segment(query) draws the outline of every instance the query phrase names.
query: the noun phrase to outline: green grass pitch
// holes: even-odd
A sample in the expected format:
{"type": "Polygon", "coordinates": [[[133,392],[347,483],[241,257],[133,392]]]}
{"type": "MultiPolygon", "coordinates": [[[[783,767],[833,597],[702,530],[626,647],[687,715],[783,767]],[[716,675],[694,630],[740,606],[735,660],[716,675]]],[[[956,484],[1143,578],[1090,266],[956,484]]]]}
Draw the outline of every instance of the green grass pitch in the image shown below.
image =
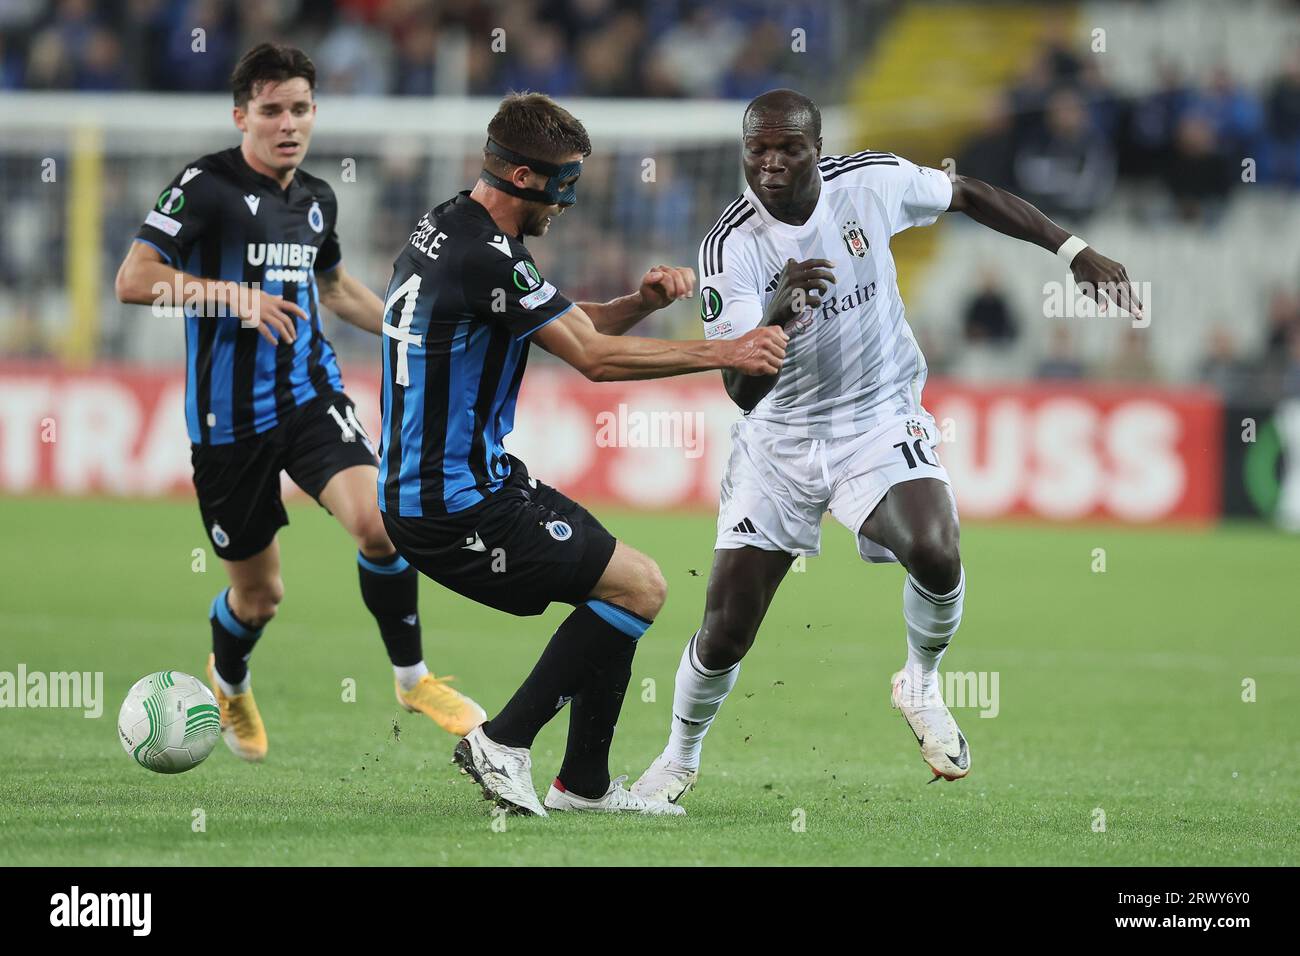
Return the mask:
{"type": "MultiPolygon", "coordinates": [[[[787,578],[733,693],[706,741],[701,786],[687,798],[687,819],[509,818],[501,833],[475,787],[448,762],[455,741],[422,717],[398,712],[382,644],[358,594],[353,550],[343,531],[313,505],[290,507],[293,524],[281,533],[287,597],[253,658],[254,685],[270,736],[270,756],[260,767],[242,764],[221,745],[200,768],[173,778],[145,772],[125,755],[115,733],[116,712],[130,683],[152,670],[175,669],[202,676],[208,648],[207,607],[225,580],[218,561],[192,571],[192,549],[207,546],[192,503],[0,498],[0,671],[104,671],[106,704],[99,720],[58,709],[0,709],[0,865],[549,864],[1295,864],[1300,813],[1297,542],[1261,528],[1229,527],[1213,531],[971,524],[962,535],[969,590],[963,623],[944,670],[998,674],[998,714],[987,719],[973,706],[954,711],[972,745],[973,771],[963,782],[933,784],[905,722],[888,705],[888,677],[904,660],[900,568],[861,564],[844,529],[827,523],[823,555],[787,578]],[[343,702],[346,678],[356,680],[357,701],[343,702]],[[1092,570],[1097,548],[1105,549],[1105,573],[1092,570]],[[1246,679],[1254,682],[1257,701],[1242,701],[1246,679]],[[204,811],[206,832],[193,831],[196,810],[204,811]]],[[[663,745],[677,660],[701,613],[713,535],[711,516],[599,511],[612,531],[659,561],[671,586],[667,607],[639,650],[613,753],[613,772],[636,776],[663,745]]],[[[426,658],[494,712],[522,679],[566,609],[558,605],[542,618],[518,619],[479,607],[424,580],[421,601],[426,658]]],[[[535,743],[535,779],[542,792],[558,765],[568,719],[562,712],[535,743]]]]}

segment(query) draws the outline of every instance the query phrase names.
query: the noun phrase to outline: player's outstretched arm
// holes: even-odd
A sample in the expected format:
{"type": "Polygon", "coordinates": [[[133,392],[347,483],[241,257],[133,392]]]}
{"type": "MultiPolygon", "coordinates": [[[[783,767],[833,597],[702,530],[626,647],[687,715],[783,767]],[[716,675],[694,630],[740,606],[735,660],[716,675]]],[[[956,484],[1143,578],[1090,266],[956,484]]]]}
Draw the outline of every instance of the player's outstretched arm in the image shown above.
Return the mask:
{"type": "MultiPolygon", "coordinates": [[[[806,309],[820,308],[820,297],[834,281],[831,261],[823,259],[811,259],[798,262],[789,258],[777,279],[777,285],[772,298],[765,309],[759,328],[780,327],[802,315],[806,309]]],[[[779,372],[762,376],[742,375],[733,370],[724,369],[722,373],[726,390],[734,402],[745,412],[752,410],[771,390],[779,379],[779,372]]]]}
{"type": "Polygon", "coordinates": [[[1119,306],[1139,318],[1143,312],[1125,268],[1119,263],[1109,259],[1089,247],[1078,249],[1063,248],[1073,237],[1031,204],[1017,196],[979,180],[958,175],[953,182],[953,194],[949,210],[963,212],[976,221],[1003,234],[1035,244],[1068,258],[1071,271],[1086,293],[1104,307],[1104,295],[1109,295],[1119,306]]]}
{"type": "Polygon", "coordinates": [[[382,332],[384,310],[383,303],[371,289],[347,272],[341,263],[334,268],[316,273],[320,303],[332,311],[345,321],[365,331],[379,336],[382,332]]]}
{"type": "Polygon", "coordinates": [[[583,309],[576,305],[532,335],[538,344],[576,369],[591,381],[619,381],[661,378],[714,369],[732,369],[743,375],[775,375],[784,360],[787,335],[778,325],[755,329],[738,339],[715,341],[671,341],[638,337],[607,335],[597,330],[583,309]]]}
{"type": "Polygon", "coordinates": [[[115,281],[115,292],[119,302],[146,305],[164,304],[178,306],[201,300],[210,308],[226,310],[224,314],[237,315],[246,327],[255,327],[263,337],[275,345],[280,335],[290,342],[296,339],[294,316],[307,320],[307,314],[294,303],[258,290],[254,291],[236,282],[201,278],[190,275],[169,265],[155,248],[143,242],[134,242],[119,268],[115,281]]]}
{"type": "Polygon", "coordinates": [[[622,335],[653,312],[666,307],[676,300],[694,296],[695,271],[688,267],[677,267],[660,264],[650,269],[643,277],[637,292],[603,303],[582,302],[578,304],[587,314],[596,330],[607,335],[622,335]]]}

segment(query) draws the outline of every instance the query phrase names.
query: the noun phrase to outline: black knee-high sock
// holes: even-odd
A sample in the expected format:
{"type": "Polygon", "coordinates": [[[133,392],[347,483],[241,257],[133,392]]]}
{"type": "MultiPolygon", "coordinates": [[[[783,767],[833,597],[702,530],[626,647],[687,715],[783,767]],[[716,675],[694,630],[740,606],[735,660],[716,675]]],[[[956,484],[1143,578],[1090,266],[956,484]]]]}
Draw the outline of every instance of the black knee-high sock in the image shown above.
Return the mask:
{"type": "Polygon", "coordinates": [[[598,799],[604,795],[610,784],[609,754],[615,729],[631,675],[631,666],[636,647],[635,640],[620,634],[622,642],[605,667],[594,672],[587,687],[573,698],[570,711],[570,723],[565,756],[557,777],[562,787],[583,797],[598,799]]]}
{"type": "Polygon", "coordinates": [[[386,558],[371,559],[358,552],[357,556],[361,591],[364,603],[375,618],[391,662],[395,666],[412,666],[423,660],[421,631],[418,616],[418,573],[398,552],[386,558]]]}
{"type": "Polygon", "coordinates": [[[248,674],[247,662],[256,644],[263,632],[263,628],[251,628],[235,616],[228,604],[229,587],[217,595],[211,606],[210,617],[213,639],[212,643],[215,668],[220,677],[229,684],[240,684],[248,674]]]}
{"type": "Polygon", "coordinates": [[[628,683],[637,639],[650,624],[635,614],[605,602],[593,601],[576,608],[559,627],[528,678],[496,718],[482,728],[493,741],[515,747],[530,747],[538,731],[571,699],[573,703],[566,756],[559,777],[565,787],[580,795],[594,799],[604,795],[609,786],[608,753],[628,683]]]}

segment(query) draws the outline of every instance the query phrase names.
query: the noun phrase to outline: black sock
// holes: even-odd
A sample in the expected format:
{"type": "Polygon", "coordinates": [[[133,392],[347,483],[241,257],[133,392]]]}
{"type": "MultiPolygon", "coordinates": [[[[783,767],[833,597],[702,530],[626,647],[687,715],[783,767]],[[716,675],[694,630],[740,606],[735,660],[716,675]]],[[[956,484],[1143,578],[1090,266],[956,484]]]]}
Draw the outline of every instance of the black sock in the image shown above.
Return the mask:
{"type": "Polygon", "coordinates": [[[566,756],[559,777],[566,789],[593,799],[603,796],[609,787],[608,755],[613,733],[627,687],[637,638],[650,624],[623,609],[603,602],[591,602],[577,607],[558,628],[532,672],[500,713],[482,728],[489,738],[506,746],[530,748],[537,733],[570,699],[573,703],[566,756]]]}
{"type": "Polygon", "coordinates": [[[592,662],[586,685],[573,699],[570,711],[570,725],[564,760],[557,777],[565,789],[585,798],[598,799],[606,793],[610,785],[609,754],[615,729],[631,676],[631,666],[638,640],[651,623],[619,606],[594,600],[586,605],[605,623],[611,638],[604,659],[592,662]]]}
{"type": "Polygon", "coordinates": [[[483,732],[495,742],[512,747],[531,747],[537,733],[554,715],[582,689],[590,656],[599,656],[601,647],[608,643],[607,626],[584,604],[576,607],[557,629],[528,676],[497,716],[483,725],[483,732]]]}
{"type": "Polygon", "coordinates": [[[217,595],[211,606],[210,617],[213,639],[214,666],[219,676],[228,684],[240,684],[248,674],[247,662],[256,644],[263,632],[263,628],[253,629],[239,620],[228,605],[228,588],[217,595]]]}
{"type": "Polygon", "coordinates": [[[421,632],[417,611],[419,573],[397,553],[385,558],[371,559],[358,552],[358,567],[363,601],[375,618],[391,662],[395,666],[412,666],[423,660],[421,632]]]}
{"type": "Polygon", "coordinates": [[[610,785],[609,754],[615,729],[631,674],[631,666],[636,647],[636,641],[623,634],[617,634],[611,648],[612,652],[602,666],[593,670],[586,687],[574,697],[570,710],[570,724],[564,760],[557,776],[566,790],[590,799],[598,799],[606,793],[610,785]]]}

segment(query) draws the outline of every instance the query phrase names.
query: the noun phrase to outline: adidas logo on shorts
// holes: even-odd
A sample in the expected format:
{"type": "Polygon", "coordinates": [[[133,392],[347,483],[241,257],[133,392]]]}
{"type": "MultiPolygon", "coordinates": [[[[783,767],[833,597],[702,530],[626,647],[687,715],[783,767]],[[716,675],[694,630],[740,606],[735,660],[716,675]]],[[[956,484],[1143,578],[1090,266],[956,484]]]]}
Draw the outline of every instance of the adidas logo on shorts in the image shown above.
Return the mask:
{"type": "Polygon", "coordinates": [[[752,534],[757,535],[758,531],[749,518],[746,518],[733,527],[733,532],[744,534],[752,534]]]}

